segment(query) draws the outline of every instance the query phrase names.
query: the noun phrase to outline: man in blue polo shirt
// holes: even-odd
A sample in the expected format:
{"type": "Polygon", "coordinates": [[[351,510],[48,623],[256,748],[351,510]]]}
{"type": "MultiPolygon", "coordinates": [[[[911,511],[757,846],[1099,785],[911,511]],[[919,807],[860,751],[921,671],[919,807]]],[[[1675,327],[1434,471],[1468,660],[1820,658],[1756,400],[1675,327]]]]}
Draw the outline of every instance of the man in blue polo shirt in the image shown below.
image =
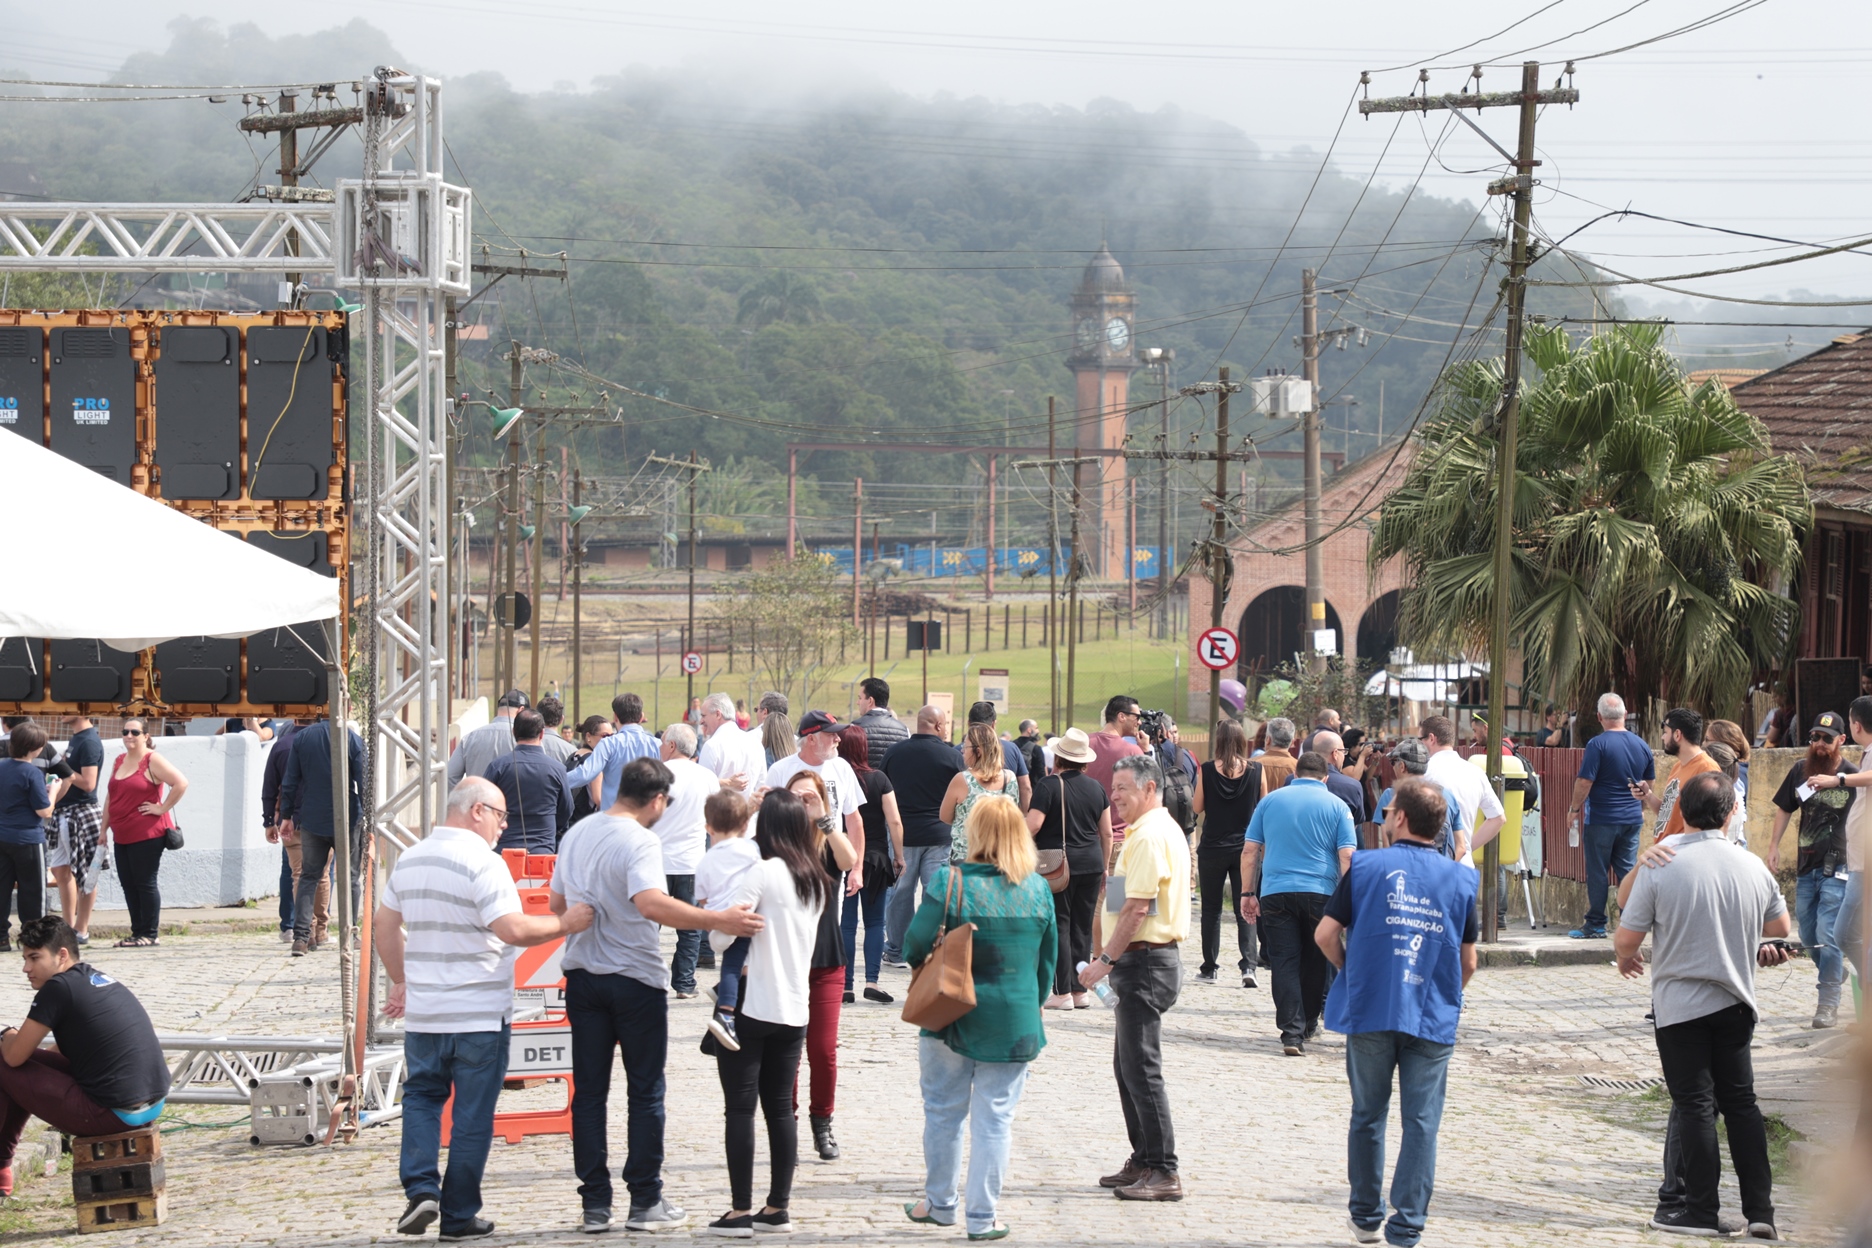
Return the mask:
{"type": "Polygon", "coordinates": [[[1574,939],[1604,938],[1607,934],[1608,869],[1617,883],[1634,868],[1645,811],[1632,786],[1655,778],[1655,760],[1650,746],[1626,728],[1627,708],[1618,694],[1608,692],[1599,698],[1596,709],[1603,731],[1587,742],[1568,811],[1568,822],[1583,821],[1580,843],[1584,853],[1588,906],[1580,927],[1568,933],[1574,939]]]}
{"type": "Polygon", "coordinates": [[[1477,966],[1476,872],[1435,850],[1447,814],[1444,793],[1431,782],[1408,777],[1397,785],[1382,828],[1390,847],[1357,854],[1326,906],[1314,935],[1320,952],[1341,971],[1326,1002],[1326,1026],[1347,1035],[1347,1068],[1353,1101],[1348,1137],[1349,1221],[1355,1241],[1413,1248],[1421,1237],[1434,1184],[1436,1144],[1463,990],[1477,966]],[[1393,1212],[1387,1223],[1383,1187],[1385,1133],[1394,1072],[1399,1090],[1403,1131],[1390,1197],[1393,1212]]]}
{"type": "Polygon", "coordinates": [[[1259,800],[1245,835],[1241,861],[1241,914],[1249,922],[1260,922],[1264,948],[1271,968],[1271,986],[1284,1054],[1302,1056],[1304,1042],[1315,1037],[1332,969],[1314,942],[1314,932],[1327,901],[1351,861],[1358,842],[1349,807],[1327,788],[1328,760],[1312,750],[1299,757],[1293,781],[1259,800]]]}

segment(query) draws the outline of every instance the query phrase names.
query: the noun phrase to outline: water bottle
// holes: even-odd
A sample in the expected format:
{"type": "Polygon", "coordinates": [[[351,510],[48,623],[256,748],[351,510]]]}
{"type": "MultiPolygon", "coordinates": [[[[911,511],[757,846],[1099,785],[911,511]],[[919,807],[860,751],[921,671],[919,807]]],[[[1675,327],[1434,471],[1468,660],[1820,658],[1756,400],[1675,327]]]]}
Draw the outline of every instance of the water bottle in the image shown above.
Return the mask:
{"type": "MultiPolygon", "coordinates": [[[[1110,986],[1107,978],[1102,978],[1090,988],[1102,1004],[1108,1008],[1115,1008],[1117,1000],[1117,994],[1110,986]]],[[[1075,967],[1076,972],[1083,973],[1089,963],[1081,961],[1075,967]]]]}

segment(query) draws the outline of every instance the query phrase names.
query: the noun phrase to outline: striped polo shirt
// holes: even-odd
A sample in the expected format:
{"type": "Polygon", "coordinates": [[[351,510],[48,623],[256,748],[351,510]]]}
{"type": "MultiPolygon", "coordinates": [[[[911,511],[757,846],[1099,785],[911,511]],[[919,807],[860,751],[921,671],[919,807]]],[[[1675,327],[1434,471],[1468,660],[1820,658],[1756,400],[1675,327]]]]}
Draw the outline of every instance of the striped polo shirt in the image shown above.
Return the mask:
{"type": "Polygon", "coordinates": [[[401,914],[405,931],[406,1031],[424,1033],[462,1033],[495,1031],[511,1021],[514,989],[513,964],[517,951],[495,935],[490,926],[499,917],[522,910],[517,889],[504,863],[484,839],[471,830],[442,825],[400,857],[384,889],[382,905],[401,914]]]}

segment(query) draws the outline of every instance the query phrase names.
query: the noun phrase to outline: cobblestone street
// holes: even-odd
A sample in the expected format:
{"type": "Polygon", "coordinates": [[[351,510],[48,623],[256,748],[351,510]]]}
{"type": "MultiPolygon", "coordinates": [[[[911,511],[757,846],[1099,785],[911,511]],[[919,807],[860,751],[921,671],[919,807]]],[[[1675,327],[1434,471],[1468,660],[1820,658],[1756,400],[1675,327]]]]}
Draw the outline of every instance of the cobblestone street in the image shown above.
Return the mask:
{"type": "MultiPolygon", "coordinates": [[[[1343,1144],[1348,1103],[1339,1038],[1329,1035],[1302,1059],[1281,1056],[1264,972],[1261,990],[1187,986],[1165,1029],[1165,1049],[1188,1199],[1177,1205],[1125,1205],[1094,1186],[1127,1152],[1111,1071],[1111,1020],[1103,1009],[1048,1016],[1050,1045],[1034,1066],[1016,1128],[1015,1155],[1000,1215],[1022,1243],[1330,1245],[1346,1242],[1343,1144]]],[[[1482,969],[1472,986],[1443,1125],[1437,1187],[1426,1242],[1436,1245],[1624,1245],[1670,1241],[1644,1228],[1657,1175],[1663,1105],[1628,1093],[1594,1090],[1581,1077],[1648,1080],[1658,1075],[1643,985],[1623,982],[1609,966],[1482,969]]],[[[155,1230],[111,1235],[113,1245],[329,1244],[408,1243],[391,1232],[401,1201],[396,1175],[398,1125],[369,1129],[349,1148],[251,1148],[244,1109],[197,1105],[182,1112],[199,1123],[236,1124],[168,1134],[168,1223],[155,1230]]],[[[802,1236],[815,1242],[913,1244],[962,1236],[906,1223],[899,1206],[917,1196],[922,1170],[914,1034],[889,1006],[846,1006],[841,1036],[837,1131],[845,1155],[837,1163],[803,1162],[792,1206],[802,1236]]],[[[336,1035],[336,959],[327,953],[291,960],[270,932],[168,936],[158,951],[94,950],[94,960],[136,990],[162,1031],[336,1035]]],[[[695,1215],[715,1216],[728,1205],[715,1068],[696,1049],[707,1007],[702,999],[672,1006],[667,1195],[695,1215]]],[[[486,1185],[487,1214],[502,1228],[493,1242],[582,1243],[568,1140],[537,1136],[516,1147],[495,1142],[486,1185]]],[[[1849,1105],[1846,1085],[1823,1092],[1847,1037],[1803,1029],[1813,1007],[1813,968],[1803,964],[1762,975],[1758,1062],[1763,1082],[1823,1104],[1849,1105]]],[[[1783,1231],[1798,1242],[1826,1239],[1813,1201],[1789,1183],[1777,1188],[1783,1231]]],[[[43,1208],[0,1244],[73,1234],[70,1209],[43,1208]]],[[[0,987],[0,1019],[21,1018],[30,996],[16,971],[0,987]]],[[[619,1072],[612,1112],[613,1165],[620,1162],[625,1129],[619,1072]]],[[[29,1198],[67,1182],[62,1176],[25,1187],[29,1198]]],[[[901,995],[908,973],[886,971],[886,986],[901,995]]],[[[1821,1136],[1845,1121],[1820,1115],[1821,1136]]]]}

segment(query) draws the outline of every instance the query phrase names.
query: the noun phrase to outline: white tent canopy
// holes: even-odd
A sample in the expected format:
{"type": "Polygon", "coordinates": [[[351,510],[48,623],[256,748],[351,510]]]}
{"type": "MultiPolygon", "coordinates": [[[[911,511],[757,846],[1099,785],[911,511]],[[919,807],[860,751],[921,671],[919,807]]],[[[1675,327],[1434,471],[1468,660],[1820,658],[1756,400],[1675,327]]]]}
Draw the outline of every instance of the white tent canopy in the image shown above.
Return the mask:
{"type": "Polygon", "coordinates": [[[334,618],[340,610],[339,581],[293,564],[132,490],[22,437],[0,432],[0,498],[16,520],[13,538],[0,546],[0,637],[96,638],[119,650],[136,651],[179,637],[240,637],[268,629],[334,618]],[[77,541],[43,539],[46,530],[84,535],[77,541]]]}

